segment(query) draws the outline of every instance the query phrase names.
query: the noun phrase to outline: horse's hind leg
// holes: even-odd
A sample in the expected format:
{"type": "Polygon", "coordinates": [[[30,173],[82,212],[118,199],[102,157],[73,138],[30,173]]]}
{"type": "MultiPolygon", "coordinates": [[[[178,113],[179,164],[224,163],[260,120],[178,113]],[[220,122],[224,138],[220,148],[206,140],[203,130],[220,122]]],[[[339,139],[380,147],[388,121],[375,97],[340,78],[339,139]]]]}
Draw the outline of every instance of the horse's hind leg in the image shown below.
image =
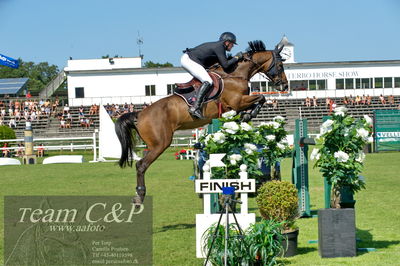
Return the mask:
{"type": "Polygon", "coordinates": [[[264,96],[260,95],[258,96],[243,96],[239,108],[243,110],[243,109],[248,110],[250,109],[250,113],[245,112],[242,116],[242,120],[243,122],[247,122],[256,117],[261,109],[263,105],[266,101],[264,96]]]}
{"type": "Polygon", "coordinates": [[[141,137],[147,145],[148,151],[146,155],[142,159],[136,163],[137,179],[137,184],[136,191],[137,195],[134,199],[134,204],[139,204],[143,203],[146,194],[145,177],[145,172],[154,161],[168,148],[172,141],[173,131],[167,129],[164,125],[153,123],[150,125],[145,125],[145,123],[141,123],[137,126],[141,137]]]}

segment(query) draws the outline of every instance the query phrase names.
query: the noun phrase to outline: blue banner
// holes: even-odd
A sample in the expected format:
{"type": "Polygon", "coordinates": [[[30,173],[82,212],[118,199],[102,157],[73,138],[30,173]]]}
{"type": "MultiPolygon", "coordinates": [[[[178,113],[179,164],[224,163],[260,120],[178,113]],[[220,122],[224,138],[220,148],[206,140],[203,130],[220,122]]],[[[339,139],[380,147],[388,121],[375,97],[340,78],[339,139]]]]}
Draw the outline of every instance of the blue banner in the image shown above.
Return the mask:
{"type": "Polygon", "coordinates": [[[8,66],[9,67],[13,68],[17,68],[19,67],[19,63],[18,60],[5,56],[1,54],[0,55],[0,65],[8,66]]]}

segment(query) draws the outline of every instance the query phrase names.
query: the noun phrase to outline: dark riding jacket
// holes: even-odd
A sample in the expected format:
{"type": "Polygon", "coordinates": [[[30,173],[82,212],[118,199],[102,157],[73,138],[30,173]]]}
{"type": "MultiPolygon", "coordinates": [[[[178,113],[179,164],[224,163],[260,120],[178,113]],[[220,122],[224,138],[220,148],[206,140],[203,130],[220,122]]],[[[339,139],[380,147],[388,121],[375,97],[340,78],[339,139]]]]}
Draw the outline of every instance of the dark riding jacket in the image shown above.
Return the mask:
{"type": "Polygon", "coordinates": [[[238,62],[238,59],[234,57],[228,60],[226,56],[225,50],[224,41],[217,41],[215,42],[210,42],[204,43],[196,47],[189,49],[187,49],[183,52],[186,52],[192,60],[203,66],[206,69],[217,63],[218,63],[225,69],[229,68],[229,67],[238,62]]]}

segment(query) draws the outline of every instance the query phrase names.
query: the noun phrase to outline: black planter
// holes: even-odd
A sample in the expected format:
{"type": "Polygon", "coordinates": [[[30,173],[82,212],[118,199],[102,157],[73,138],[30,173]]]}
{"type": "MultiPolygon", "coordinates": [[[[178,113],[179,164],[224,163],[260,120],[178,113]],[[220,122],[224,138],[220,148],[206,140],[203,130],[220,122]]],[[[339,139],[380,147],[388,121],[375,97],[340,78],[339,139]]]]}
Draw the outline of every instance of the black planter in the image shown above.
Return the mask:
{"type": "Polygon", "coordinates": [[[346,209],[322,209],[318,210],[318,241],[319,253],[322,258],[345,257],[351,257],[356,256],[356,238],[355,215],[355,210],[351,208],[346,209]]]}
{"type": "Polygon", "coordinates": [[[340,204],[341,208],[354,208],[356,202],[354,199],[354,194],[350,189],[350,187],[346,186],[345,186],[340,189],[340,196],[341,194],[340,200],[340,204]]]}
{"type": "Polygon", "coordinates": [[[294,256],[298,254],[297,249],[298,243],[298,239],[299,229],[296,230],[292,232],[286,233],[283,234],[284,238],[283,242],[282,240],[283,253],[281,256],[283,255],[283,257],[290,257],[294,256]]]}

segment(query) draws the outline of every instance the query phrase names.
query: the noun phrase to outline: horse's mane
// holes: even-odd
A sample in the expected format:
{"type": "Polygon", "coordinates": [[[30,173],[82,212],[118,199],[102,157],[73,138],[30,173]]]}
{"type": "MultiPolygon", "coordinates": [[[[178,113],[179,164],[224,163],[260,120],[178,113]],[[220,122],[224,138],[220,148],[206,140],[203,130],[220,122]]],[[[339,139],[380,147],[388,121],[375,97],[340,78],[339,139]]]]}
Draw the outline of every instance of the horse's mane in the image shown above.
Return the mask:
{"type": "Polygon", "coordinates": [[[250,55],[251,55],[256,52],[265,51],[266,51],[266,47],[263,41],[259,40],[254,40],[256,41],[252,41],[248,42],[249,46],[246,50],[246,52],[250,55]]]}

